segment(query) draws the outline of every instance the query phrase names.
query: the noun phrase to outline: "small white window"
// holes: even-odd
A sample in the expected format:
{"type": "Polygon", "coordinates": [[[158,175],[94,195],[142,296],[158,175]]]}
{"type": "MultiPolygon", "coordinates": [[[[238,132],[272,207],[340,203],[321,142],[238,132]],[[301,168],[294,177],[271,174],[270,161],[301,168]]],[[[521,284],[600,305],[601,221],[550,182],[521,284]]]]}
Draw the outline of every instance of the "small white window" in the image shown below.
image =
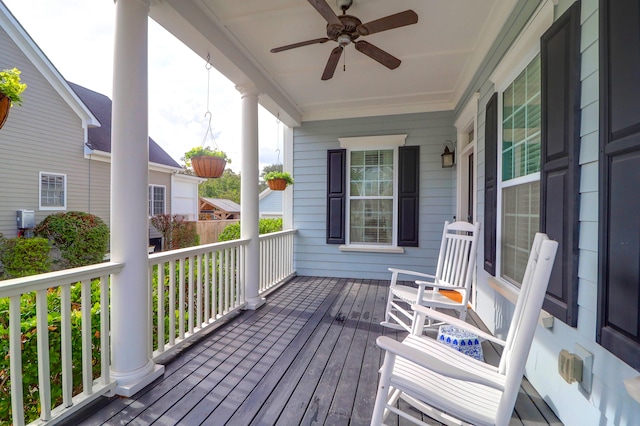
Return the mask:
{"type": "Polygon", "coordinates": [[[60,174],[44,172],[40,172],[39,187],[39,210],[66,210],[67,203],[66,176],[65,174],[60,174]]]}
{"type": "Polygon", "coordinates": [[[165,194],[166,190],[165,186],[149,185],[149,215],[153,216],[165,213],[165,194]]]}

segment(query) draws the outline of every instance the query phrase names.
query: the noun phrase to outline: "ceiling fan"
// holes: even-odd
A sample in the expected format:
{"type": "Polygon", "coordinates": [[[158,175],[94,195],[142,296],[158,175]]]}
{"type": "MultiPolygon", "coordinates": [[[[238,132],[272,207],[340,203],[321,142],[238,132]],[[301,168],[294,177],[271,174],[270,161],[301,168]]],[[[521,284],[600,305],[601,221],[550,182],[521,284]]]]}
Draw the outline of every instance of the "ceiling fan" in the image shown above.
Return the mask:
{"type": "Polygon", "coordinates": [[[419,17],[413,10],[409,10],[391,15],[372,21],[363,24],[357,17],[345,14],[354,0],[337,0],[337,4],[344,13],[337,16],[325,0],[307,0],[327,22],[327,36],[320,38],[304,41],[271,49],[272,54],[291,49],[314,44],[320,44],[332,40],[337,42],[338,46],[332,50],[322,76],[322,80],[328,80],[332,78],[344,48],[353,41],[356,49],[390,69],[396,69],[402,61],[392,55],[368,42],[363,40],[357,40],[359,37],[417,23],[419,17]]]}

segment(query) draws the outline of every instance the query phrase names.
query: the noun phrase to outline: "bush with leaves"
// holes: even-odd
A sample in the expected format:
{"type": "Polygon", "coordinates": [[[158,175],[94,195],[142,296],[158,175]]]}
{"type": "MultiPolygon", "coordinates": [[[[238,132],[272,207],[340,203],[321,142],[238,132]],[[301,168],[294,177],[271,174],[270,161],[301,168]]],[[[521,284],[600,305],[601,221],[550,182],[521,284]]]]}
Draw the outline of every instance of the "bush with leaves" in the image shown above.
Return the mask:
{"type": "Polygon", "coordinates": [[[195,246],[199,244],[199,236],[194,224],[187,222],[180,215],[162,214],[153,216],[150,220],[151,224],[163,235],[163,251],[195,246]]]}
{"type": "MultiPolygon", "coordinates": [[[[259,222],[259,234],[265,234],[282,231],[282,219],[278,218],[262,218],[259,222]]],[[[218,236],[218,241],[229,241],[233,240],[240,239],[240,223],[236,223],[226,226],[224,229],[218,236]]]]}
{"type": "Polygon", "coordinates": [[[26,238],[18,237],[0,242],[0,259],[4,268],[3,278],[16,278],[48,272],[50,269],[50,262],[49,253],[51,247],[49,241],[45,238],[26,238]]]}
{"type": "Polygon", "coordinates": [[[64,213],[59,213],[48,216],[35,227],[35,235],[51,240],[54,247],[60,250],[62,262],[58,269],[88,265],[102,262],[108,249],[109,235],[109,229],[102,219],[95,215],[82,212],[71,211],[64,213]]]}
{"type": "MultiPolygon", "coordinates": [[[[20,300],[20,320],[22,351],[23,409],[26,423],[37,420],[40,408],[39,404],[36,319],[35,293],[23,294],[20,300]]],[[[56,406],[62,403],[61,315],[60,288],[47,290],[48,327],[51,393],[52,405],[56,406]]],[[[82,379],[82,324],[81,283],[71,286],[71,322],[73,395],[80,394],[82,379]]],[[[92,374],[94,379],[100,376],[101,357],[100,352],[100,284],[98,279],[91,282],[91,306],[86,307],[91,311],[91,330],[92,374]]],[[[10,425],[11,405],[10,356],[1,356],[0,361],[0,425],[10,425]]],[[[2,298],[0,302],[0,353],[9,354],[9,298],[2,298]]]]}

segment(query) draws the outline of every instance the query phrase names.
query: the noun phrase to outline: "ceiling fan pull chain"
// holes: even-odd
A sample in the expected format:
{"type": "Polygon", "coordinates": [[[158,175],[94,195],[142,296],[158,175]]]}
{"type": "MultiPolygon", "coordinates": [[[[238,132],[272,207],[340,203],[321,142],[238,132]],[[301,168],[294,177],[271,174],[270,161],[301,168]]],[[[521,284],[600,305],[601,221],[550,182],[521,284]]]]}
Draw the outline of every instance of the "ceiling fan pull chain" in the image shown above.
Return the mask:
{"type": "Polygon", "coordinates": [[[343,46],[342,51],[343,49],[343,72],[346,72],[346,50],[343,46]]]}

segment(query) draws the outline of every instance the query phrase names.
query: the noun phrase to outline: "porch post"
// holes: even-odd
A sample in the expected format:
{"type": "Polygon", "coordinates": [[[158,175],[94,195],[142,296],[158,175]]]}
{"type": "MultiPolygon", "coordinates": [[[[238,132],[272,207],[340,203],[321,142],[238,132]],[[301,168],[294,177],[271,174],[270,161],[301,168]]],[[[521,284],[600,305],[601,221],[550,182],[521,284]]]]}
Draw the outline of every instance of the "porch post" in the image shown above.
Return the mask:
{"type": "Polygon", "coordinates": [[[252,86],[237,86],[237,90],[241,93],[242,103],[242,136],[241,151],[242,163],[241,196],[241,238],[250,240],[245,253],[245,292],[247,304],[247,309],[256,309],[266,302],[259,295],[260,250],[259,243],[259,188],[258,183],[259,179],[258,136],[258,93],[256,88],[252,86]]]}
{"type": "Polygon", "coordinates": [[[148,345],[150,337],[148,327],[149,310],[148,287],[148,112],[147,26],[149,7],[149,0],[116,0],[116,19],[113,80],[111,178],[111,257],[112,261],[126,264],[121,272],[113,276],[111,283],[111,375],[117,382],[116,394],[130,396],[162,374],[163,368],[156,366],[149,356],[148,345]]]}

